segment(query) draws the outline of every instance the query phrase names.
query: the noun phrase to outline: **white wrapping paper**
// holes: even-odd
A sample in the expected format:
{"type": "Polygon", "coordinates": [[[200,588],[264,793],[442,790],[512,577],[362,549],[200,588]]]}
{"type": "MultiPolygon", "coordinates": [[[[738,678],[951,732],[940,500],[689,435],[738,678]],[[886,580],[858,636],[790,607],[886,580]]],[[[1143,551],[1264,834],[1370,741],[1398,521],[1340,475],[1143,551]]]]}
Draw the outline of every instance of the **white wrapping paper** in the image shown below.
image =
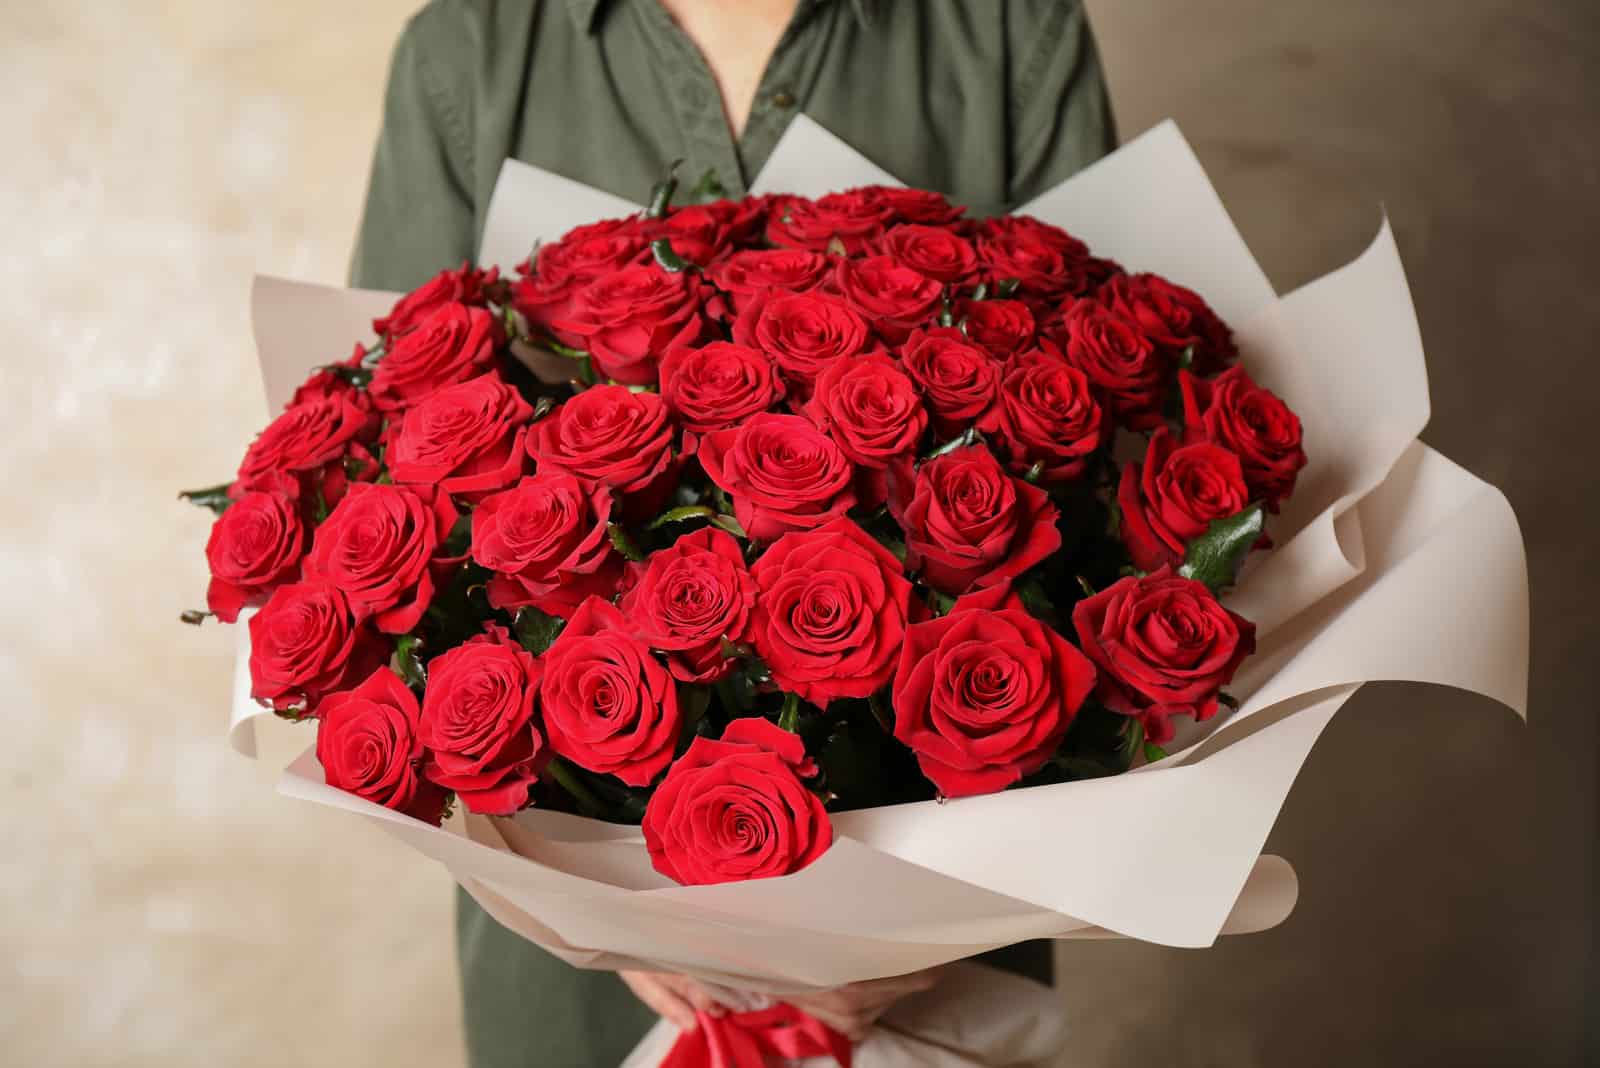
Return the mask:
{"type": "MultiPolygon", "coordinates": [[[[1182,732],[1169,758],[1118,777],[834,815],[836,845],[813,866],[784,879],[680,888],[652,870],[638,830],[541,810],[432,828],[327,787],[310,750],[284,773],[283,793],[362,814],[445,865],[501,922],[580,967],[637,966],[693,973],[731,986],[780,992],[903,973],[1029,938],[1132,937],[1173,946],[1208,946],[1221,934],[1264,930],[1288,916],[1297,892],[1292,868],[1260,850],[1305,757],[1335,711],[1366,680],[1420,680],[1486,694],[1525,716],[1528,636],[1526,567],[1517,522],[1502,494],[1416,440],[1429,412],[1421,342],[1397,250],[1387,223],[1356,261],[1280,299],[1274,295],[1175,125],[1164,123],[1023,209],[1073,231],[1132,270],[1156,270],[1202,293],[1236,328],[1245,367],[1301,413],[1310,462],[1288,507],[1268,523],[1278,548],[1254,558],[1230,605],[1259,624],[1260,649],[1230,689],[1244,701],[1236,715],[1182,732]]],[[[256,332],[269,400],[276,409],[309,367],[344,354],[395,296],[260,279],[253,294],[256,332]]],[[[530,166],[507,162],[489,210],[483,260],[508,268],[571,227],[631,206],[530,166]]],[[[804,117],[782,139],[754,189],[809,194],[894,179],[804,117]]],[[[241,672],[230,738],[245,750],[254,707],[241,672]]]]}

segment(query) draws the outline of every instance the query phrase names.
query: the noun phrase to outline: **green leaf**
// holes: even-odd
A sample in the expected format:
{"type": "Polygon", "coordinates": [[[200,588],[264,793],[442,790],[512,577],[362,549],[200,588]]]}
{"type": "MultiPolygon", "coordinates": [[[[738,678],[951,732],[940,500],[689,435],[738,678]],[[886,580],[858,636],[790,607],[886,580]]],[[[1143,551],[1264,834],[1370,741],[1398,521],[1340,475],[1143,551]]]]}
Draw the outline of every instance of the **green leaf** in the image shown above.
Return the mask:
{"type": "Polygon", "coordinates": [[[572,348],[562,344],[551,337],[546,336],[538,339],[537,344],[561,357],[578,361],[584,361],[589,359],[589,355],[586,351],[572,348]]]}
{"type": "Polygon", "coordinates": [[[1143,725],[1141,721],[1130,717],[1127,723],[1121,749],[1121,765],[1124,769],[1129,766],[1140,751],[1145,740],[1143,725]]]}
{"type": "Polygon", "coordinates": [[[690,202],[698,204],[725,198],[727,194],[726,189],[719,179],[715,168],[708,168],[685,196],[690,202]]]}
{"type": "Polygon", "coordinates": [[[652,188],[645,214],[649,218],[659,219],[665,217],[669,210],[672,198],[678,185],[677,170],[682,163],[682,159],[675,159],[669,166],[667,176],[652,188]]]}
{"type": "Polygon", "coordinates": [[[927,600],[934,615],[941,616],[948,614],[954,606],[956,598],[936,590],[929,589],[927,600]]]}
{"type": "Polygon", "coordinates": [[[537,422],[551,412],[556,406],[555,400],[547,394],[537,398],[532,411],[529,422],[537,422]]]}
{"type": "Polygon", "coordinates": [[[1233,695],[1224,691],[1219,691],[1217,695],[1217,699],[1219,703],[1233,711],[1237,711],[1240,707],[1240,701],[1233,695]]]}
{"type": "Polygon", "coordinates": [[[354,367],[343,364],[322,365],[313,370],[325,372],[358,389],[362,389],[367,386],[373,375],[372,369],[364,364],[366,359],[364,355],[362,366],[354,367]]]}
{"type": "Polygon", "coordinates": [[[927,462],[976,443],[982,440],[981,436],[975,427],[969,427],[956,437],[932,450],[924,456],[922,462],[927,462]]]}
{"type": "Polygon", "coordinates": [[[408,686],[416,688],[426,684],[426,671],[420,656],[421,638],[413,634],[407,634],[399,639],[396,644],[393,657],[393,666],[408,686]]]}
{"type": "Polygon", "coordinates": [[[182,611],[179,618],[181,622],[190,625],[198,626],[202,624],[205,619],[214,616],[211,612],[202,610],[192,609],[182,611]]]}
{"type": "Polygon", "coordinates": [[[1030,484],[1037,484],[1042,476],[1044,468],[1044,461],[1040,460],[1032,464],[1026,472],[1022,475],[1024,481],[1030,484]]]}
{"type": "Polygon", "coordinates": [[[869,706],[874,718],[887,734],[893,735],[894,730],[894,718],[892,708],[886,699],[882,691],[875,691],[868,695],[869,706]]]}
{"type": "Polygon", "coordinates": [[[1006,278],[998,281],[996,285],[996,294],[1001,299],[1008,299],[1012,297],[1020,286],[1020,280],[1015,278],[1006,278]]]}
{"type": "Polygon", "coordinates": [[[1162,747],[1152,742],[1146,741],[1143,746],[1143,752],[1145,760],[1149,763],[1154,763],[1165,758],[1168,754],[1162,747]]]}
{"type": "Polygon", "coordinates": [[[693,268],[694,264],[678,255],[673,249],[669,238],[662,237],[650,242],[650,248],[656,263],[664,270],[670,273],[680,273],[693,268]]]}
{"type": "Polygon", "coordinates": [[[573,800],[582,814],[594,818],[603,818],[607,808],[581,780],[573,767],[560,757],[552,756],[546,767],[546,772],[573,800]]]}
{"type": "Polygon", "coordinates": [[[987,283],[979,283],[973,290],[969,298],[975,302],[981,302],[988,298],[989,288],[987,283]]]}
{"type": "Polygon", "coordinates": [[[1178,358],[1178,364],[1180,368],[1186,370],[1192,368],[1194,362],[1195,346],[1192,344],[1183,349],[1178,358]]]}
{"type": "Polygon", "coordinates": [[[1233,516],[1211,522],[1204,534],[1188,543],[1183,563],[1177,571],[1181,576],[1202,582],[1215,593],[1233,584],[1245,557],[1262,532],[1264,520],[1264,509],[1258,501],[1233,516]]]}
{"type": "Polygon", "coordinates": [[[825,250],[829,255],[842,257],[848,254],[845,244],[838,236],[830,238],[825,250]]]}
{"type": "Polygon", "coordinates": [[[710,518],[711,524],[741,539],[748,539],[748,534],[734,516],[725,514],[717,513],[710,518]]]}
{"type": "Polygon", "coordinates": [[[691,505],[671,508],[650,520],[645,526],[645,530],[654,530],[668,524],[682,522],[696,518],[710,518],[718,515],[713,509],[700,505],[691,505]]]}
{"type": "Polygon", "coordinates": [[[446,557],[459,557],[465,555],[470,546],[472,524],[471,513],[465,513],[458,516],[439,550],[440,555],[446,557]]]}
{"type": "Polygon", "coordinates": [[[1094,597],[1097,592],[1092,584],[1087,578],[1080,574],[1075,576],[1077,582],[1084,593],[1085,597],[1094,597]]]}
{"type": "Polygon", "coordinates": [[[616,523],[609,523],[608,528],[608,533],[612,544],[625,559],[632,561],[642,561],[645,557],[623,527],[616,523]]]}
{"type": "Polygon", "coordinates": [[[179,499],[207,509],[220,516],[232,503],[228,493],[232,483],[225,483],[201,489],[181,491],[178,495],[179,499]]]}
{"type": "Polygon", "coordinates": [[[1037,577],[1032,577],[1015,585],[1015,590],[1025,609],[1035,618],[1053,625],[1060,621],[1060,615],[1053,601],[1037,577]]]}
{"type": "Polygon", "coordinates": [[[781,729],[794,733],[797,729],[799,715],[800,697],[796,694],[787,692],[784,696],[784,703],[777,724],[781,729]]]}
{"type": "Polygon", "coordinates": [[[514,618],[513,631],[519,643],[529,652],[538,657],[549,649],[566,625],[565,620],[528,605],[518,610],[514,618]]]}

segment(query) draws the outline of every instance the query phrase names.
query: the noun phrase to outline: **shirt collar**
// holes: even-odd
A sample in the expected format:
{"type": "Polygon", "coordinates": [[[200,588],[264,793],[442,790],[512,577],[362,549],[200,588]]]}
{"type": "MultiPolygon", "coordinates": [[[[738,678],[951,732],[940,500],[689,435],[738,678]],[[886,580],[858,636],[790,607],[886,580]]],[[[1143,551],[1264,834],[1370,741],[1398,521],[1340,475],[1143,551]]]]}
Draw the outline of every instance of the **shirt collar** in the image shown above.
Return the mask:
{"type": "MultiPolygon", "coordinates": [[[[576,25],[585,32],[591,34],[595,33],[607,9],[612,5],[606,0],[567,0],[569,11],[576,25]]],[[[870,9],[874,0],[848,0],[851,11],[863,25],[870,24],[870,9]]],[[[829,0],[800,0],[796,10],[797,15],[801,13],[808,7],[822,4],[829,0]]]]}

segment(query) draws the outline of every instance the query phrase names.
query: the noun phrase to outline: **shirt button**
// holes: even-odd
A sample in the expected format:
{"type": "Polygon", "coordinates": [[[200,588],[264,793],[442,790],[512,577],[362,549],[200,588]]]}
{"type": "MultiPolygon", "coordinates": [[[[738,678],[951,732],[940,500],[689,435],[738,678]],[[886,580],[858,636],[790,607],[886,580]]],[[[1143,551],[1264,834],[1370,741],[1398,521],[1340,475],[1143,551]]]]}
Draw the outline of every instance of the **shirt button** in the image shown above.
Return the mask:
{"type": "Polygon", "coordinates": [[[782,109],[792,108],[796,104],[795,97],[790,92],[781,90],[772,94],[770,99],[773,106],[782,109]]]}

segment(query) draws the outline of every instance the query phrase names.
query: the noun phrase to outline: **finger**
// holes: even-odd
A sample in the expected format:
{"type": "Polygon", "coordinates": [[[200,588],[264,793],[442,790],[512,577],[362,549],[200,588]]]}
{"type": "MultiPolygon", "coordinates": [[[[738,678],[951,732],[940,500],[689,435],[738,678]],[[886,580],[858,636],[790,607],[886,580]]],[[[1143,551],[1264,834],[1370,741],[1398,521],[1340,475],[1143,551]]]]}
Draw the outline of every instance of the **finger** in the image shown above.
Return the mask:
{"type": "Polygon", "coordinates": [[[683,1031],[693,1031],[697,1023],[693,1007],[662,981],[662,977],[651,973],[624,973],[624,979],[637,997],[648,1007],[683,1031]]]}
{"type": "Polygon", "coordinates": [[[704,985],[687,976],[671,976],[668,981],[675,993],[689,1003],[695,1010],[716,1017],[725,1015],[725,1008],[704,985]]]}

